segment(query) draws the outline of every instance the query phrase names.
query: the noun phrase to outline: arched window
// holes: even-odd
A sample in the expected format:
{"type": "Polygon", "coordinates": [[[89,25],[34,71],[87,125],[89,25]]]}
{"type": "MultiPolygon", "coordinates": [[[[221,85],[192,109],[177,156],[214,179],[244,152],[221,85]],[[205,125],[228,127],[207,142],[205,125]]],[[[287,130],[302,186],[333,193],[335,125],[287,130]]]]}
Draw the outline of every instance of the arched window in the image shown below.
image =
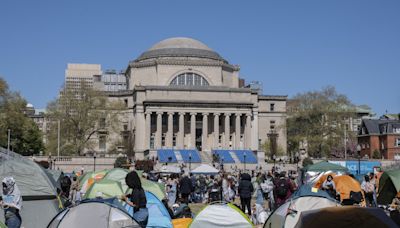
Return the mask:
{"type": "Polygon", "coordinates": [[[207,80],[203,77],[199,75],[194,73],[188,72],[189,73],[184,73],[177,76],[171,81],[170,85],[183,86],[209,86],[209,84],[207,80]]]}

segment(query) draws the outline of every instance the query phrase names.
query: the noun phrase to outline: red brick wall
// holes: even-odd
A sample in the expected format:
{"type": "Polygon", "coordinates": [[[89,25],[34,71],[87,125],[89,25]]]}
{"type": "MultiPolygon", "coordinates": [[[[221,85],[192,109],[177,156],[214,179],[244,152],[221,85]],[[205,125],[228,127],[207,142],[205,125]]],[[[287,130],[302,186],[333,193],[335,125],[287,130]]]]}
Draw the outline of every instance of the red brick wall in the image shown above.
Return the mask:
{"type": "Polygon", "coordinates": [[[388,159],[394,159],[395,152],[396,153],[400,153],[400,147],[396,147],[395,144],[396,139],[399,138],[400,138],[400,135],[386,135],[385,140],[385,148],[387,148],[388,159]]]}

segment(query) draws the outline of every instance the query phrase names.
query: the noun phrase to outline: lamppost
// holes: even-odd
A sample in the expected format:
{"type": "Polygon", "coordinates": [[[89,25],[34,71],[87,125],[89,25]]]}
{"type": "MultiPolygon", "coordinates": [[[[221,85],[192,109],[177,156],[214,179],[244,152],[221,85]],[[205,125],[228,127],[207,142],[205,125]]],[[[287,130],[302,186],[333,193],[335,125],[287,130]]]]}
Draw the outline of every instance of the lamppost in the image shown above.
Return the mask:
{"type": "Polygon", "coordinates": [[[97,155],[95,151],[93,155],[94,162],[93,167],[94,165],[94,171],[96,171],[96,160],[97,156],[96,158],[97,155]]]}
{"type": "Polygon", "coordinates": [[[360,163],[361,155],[361,147],[358,143],[357,147],[358,161],[358,175],[362,174],[361,173],[360,163]]]}
{"type": "Polygon", "coordinates": [[[48,160],[49,162],[49,169],[52,169],[52,159],[51,154],[50,152],[48,160]]]}
{"type": "Polygon", "coordinates": [[[244,171],[246,171],[246,157],[247,155],[245,151],[244,156],[244,171]]]}
{"type": "Polygon", "coordinates": [[[191,167],[192,155],[193,154],[189,153],[189,175],[191,172],[191,167]]]}
{"type": "Polygon", "coordinates": [[[222,156],[221,161],[221,170],[224,171],[224,159],[222,156]]]}
{"type": "Polygon", "coordinates": [[[295,154],[296,163],[297,171],[299,168],[298,164],[299,160],[299,153],[297,150],[295,154]]]}
{"type": "Polygon", "coordinates": [[[10,151],[10,135],[11,129],[8,129],[8,140],[7,149],[7,153],[11,152],[10,151]]]}

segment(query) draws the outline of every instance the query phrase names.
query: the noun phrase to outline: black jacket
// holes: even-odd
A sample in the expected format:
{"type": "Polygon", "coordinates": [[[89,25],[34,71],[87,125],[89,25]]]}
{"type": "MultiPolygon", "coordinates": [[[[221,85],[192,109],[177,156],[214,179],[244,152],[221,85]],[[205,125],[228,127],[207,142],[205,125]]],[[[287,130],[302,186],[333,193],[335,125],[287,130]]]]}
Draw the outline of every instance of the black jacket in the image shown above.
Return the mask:
{"type": "Polygon", "coordinates": [[[252,194],[254,190],[253,186],[251,182],[251,178],[249,174],[242,174],[238,189],[239,195],[242,198],[251,198],[252,194]]]}
{"type": "Polygon", "coordinates": [[[193,190],[192,182],[189,178],[189,177],[186,176],[182,178],[180,182],[180,193],[186,194],[190,194],[193,190]]]}

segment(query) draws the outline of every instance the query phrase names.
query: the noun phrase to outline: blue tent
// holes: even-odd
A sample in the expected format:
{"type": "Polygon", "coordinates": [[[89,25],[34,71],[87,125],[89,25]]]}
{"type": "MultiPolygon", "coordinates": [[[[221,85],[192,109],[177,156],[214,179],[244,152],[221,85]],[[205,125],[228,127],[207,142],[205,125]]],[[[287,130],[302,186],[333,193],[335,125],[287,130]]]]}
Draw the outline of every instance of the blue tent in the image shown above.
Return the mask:
{"type": "MultiPolygon", "coordinates": [[[[149,214],[149,218],[148,222],[147,227],[151,228],[155,227],[166,228],[173,228],[172,221],[172,220],[168,212],[168,211],[163,204],[153,193],[146,191],[145,193],[147,201],[147,203],[146,207],[148,208],[149,214]]],[[[126,204],[125,208],[132,217],[133,214],[133,208],[126,204]]]]}

